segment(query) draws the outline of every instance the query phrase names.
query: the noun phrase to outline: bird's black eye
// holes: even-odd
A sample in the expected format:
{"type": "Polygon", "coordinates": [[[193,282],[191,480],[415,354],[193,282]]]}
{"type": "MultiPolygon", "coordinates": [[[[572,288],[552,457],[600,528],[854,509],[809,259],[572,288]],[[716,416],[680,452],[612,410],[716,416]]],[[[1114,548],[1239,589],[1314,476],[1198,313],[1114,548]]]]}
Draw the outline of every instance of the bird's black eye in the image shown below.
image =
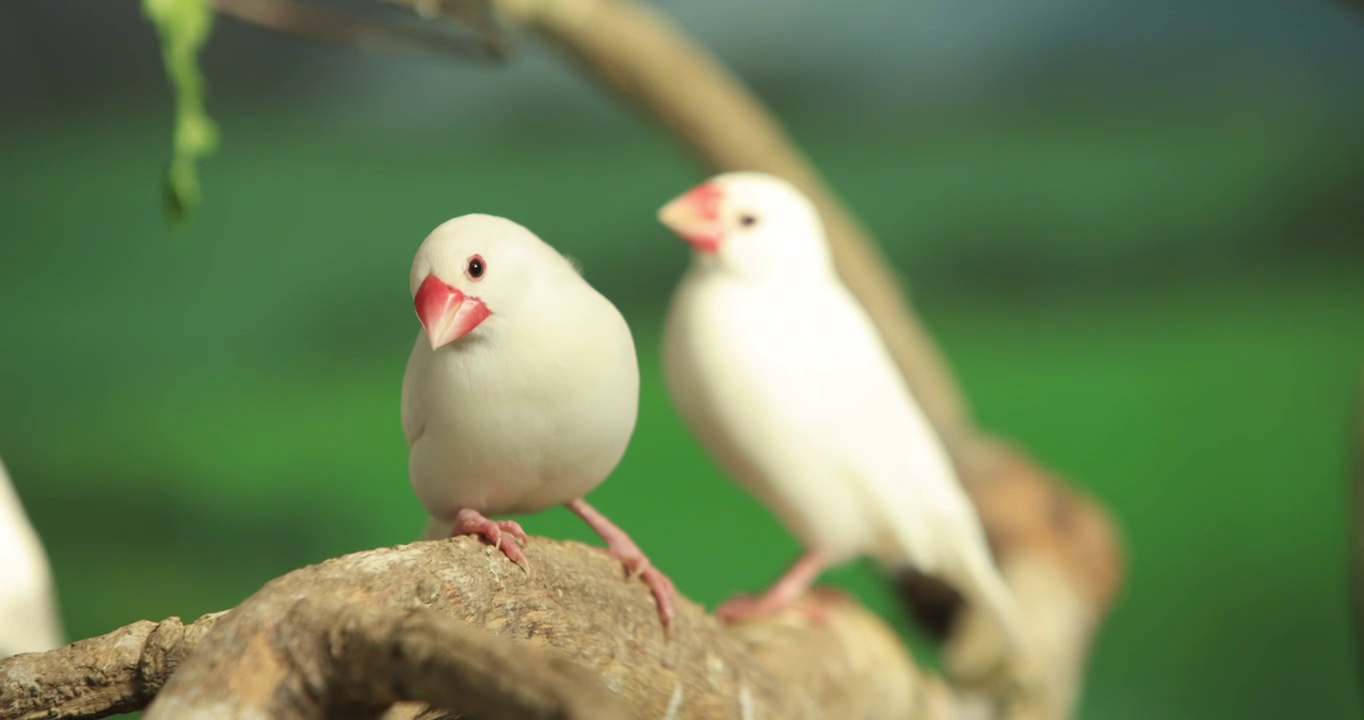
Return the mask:
{"type": "Polygon", "coordinates": [[[466,270],[469,277],[474,280],[480,279],[486,271],[486,263],[480,255],[475,255],[468,259],[466,270]]]}
{"type": "Polygon", "coordinates": [[[752,214],[744,213],[739,218],[739,222],[742,227],[752,227],[758,223],[758,217],[752,214]]]}

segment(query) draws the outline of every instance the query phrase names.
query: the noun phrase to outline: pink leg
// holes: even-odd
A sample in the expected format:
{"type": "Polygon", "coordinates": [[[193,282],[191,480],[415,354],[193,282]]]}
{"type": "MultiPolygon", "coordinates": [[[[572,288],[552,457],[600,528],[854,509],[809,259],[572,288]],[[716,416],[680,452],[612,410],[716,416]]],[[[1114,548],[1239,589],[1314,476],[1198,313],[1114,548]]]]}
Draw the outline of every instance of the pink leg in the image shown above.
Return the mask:
{"type": "Polygon", "coordinates": [[[461,509],[455,516],[451,537],[462,535],[479,535],[503,552],[510,560],[524,568],[527,562],[519,547],[528,541],[527,535],[519,524],[513,520],[494,521],[471,509],[461,509]],[[504,532],[512,536],[515,540],[504,538],[504,532]]]}
{"type": "Polygon", "coordinates": [[[631,538],[622,530],[581,498],[566,503],[566,507],[577,515],[593,529],[607,544],[607,552],[625,566],[631,579],[637,577],[642,578],[654,595],[661,621],[665,628],[669,628],[675,615],[674,595],[675,590],[672,582],[653,566],[631,538]]]}
{"type": "MultiPolygon", "coordinates": [[[[807,552],[769,589],[757,597],[739,596],[727,601],[717,608],[715,613],[718,618],[727,623],[740,622],[774,615],[794,605],[811,587],[818,575],[825,569],[827,562],[815,552],[807,552]]],[[[818,621],[823,614],[816,611],[811,613],[818,621]]]]}

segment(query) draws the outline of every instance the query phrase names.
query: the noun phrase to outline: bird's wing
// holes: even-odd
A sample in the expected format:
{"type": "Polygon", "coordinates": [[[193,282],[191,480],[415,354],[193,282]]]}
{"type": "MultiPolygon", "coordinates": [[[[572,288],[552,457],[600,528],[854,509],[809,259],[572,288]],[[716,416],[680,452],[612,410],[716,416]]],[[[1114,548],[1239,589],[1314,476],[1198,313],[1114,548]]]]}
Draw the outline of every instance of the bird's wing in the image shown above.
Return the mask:
{"type": "Polygon", "coordinates": [[[805,350],[811,355],[801,407],[821,436],[821,443],[840,455],[848,477],[864,495],[864,501],[885,526],[888,537],[874,552],[879,559],[898,565],[908,562],[929,573],[939,568],[954,549],[948,545],[967,540],[954,537],[963,525],[968,532],[978,523],[937,436],[913,398],[869,318],[851,296],[841,292],[825,303],[827,308],[815,344],[805,350]]]}
{"type": "Polygon", "coordinates": [[[851,307],[840,330],[834,331],[847,380],[820,400],[848,420],[830,425],[830,441],[844,448],[870,503],[881,509],[892,543],[877,553],[879,560],[892,567],[906,564],[948,580],[972,602],[982,604],[999,629],[1002,646],[1017,651],[1022,641],[1022,625],[1016,603],[994,564],[976,510],[962,486],[939,437],[916,402],[866,313],[848,296],[851,307]]]}
{"type": "Polygon", "coordinates": [[[419,335],[403,379],[401,393],[401,416],[402,426],[407,443],[409,447],[424,434],[426,426],[426,420],[418,393],[416,378],[418,374],[416,366],[422,361],[417,355],[422,352],[422,339],[419,335]]]}
{"type": "Polygon", "coordinates": [[[938,460],[934,438],[920,418],[874,328],[851,296],[831,278],[813,286],[755,288],[703,277],[684,282],[675,301],[667,332],[665,359],[671,394],[692,428],[726,469],[778,515],[807,545],[836,557],[869,553],[890,564],[934,565],[940,543],[935,529],[945,517],[967,513],[952,476],[938,460]]]}

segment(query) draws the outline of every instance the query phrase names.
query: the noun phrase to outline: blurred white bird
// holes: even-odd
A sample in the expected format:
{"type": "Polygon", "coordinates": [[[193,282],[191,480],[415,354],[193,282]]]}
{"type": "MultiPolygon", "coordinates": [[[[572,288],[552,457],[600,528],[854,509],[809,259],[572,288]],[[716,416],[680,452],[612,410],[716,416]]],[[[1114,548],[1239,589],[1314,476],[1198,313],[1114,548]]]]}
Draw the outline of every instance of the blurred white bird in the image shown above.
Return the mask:
{"type": "Polygon", "coordinates": [[[29,521],[4,467],[0,463],[0,659],[17,653],[45,651],[61,646],[65,642],[56,607],[50,568],[40,540],[29,521]]]}
{"type": "Polygon", "coordinates": [[[1005,644],[980,672],[996,672],[1019,647],[1021,628],[1015,602],[992,562],[979,520],[930,424],[914,400],[867,314],[839,279],[815,209],[797,190],[777,178],[755,173],[733,173],[716,176],[661,208],[659,219],[694,247],[693,260],[674,296],[665,329],[664,366],[669,391],[683,418],[723,469],[770,508],[803,545],[806,553],[763,595],[729,600],[716,613],[731,622],[781,611],[802,596],[824,569],[867,554],[889,571],[909,567],[946,579],[970,601],[987,608],[1005,644]]]}
{"type": "Polygon", "coordinates": [[[416,312],[422,326],[408,362],[402,390],[402,423],[409,448],[409,475],[415,493],[431,517],[425,538],[472,533],[483,537],[520,565],[525,561],[518,543],[527,541],[521,526],[512,520],[492,521],[484,515],[532,513],[563,503],[606,541],[608,552],[649,585],[665,628],[674,616],[673,584],[651,564],[630,537],[582,499],[610,474],[622,458],[634,428],[638,407],[639,374],[632,334],[616,307],[586,282],[571,262],[527,229],[500,217],[476,214],[459,217],[438,226],[419,247],[409,276],[416,312]]]}

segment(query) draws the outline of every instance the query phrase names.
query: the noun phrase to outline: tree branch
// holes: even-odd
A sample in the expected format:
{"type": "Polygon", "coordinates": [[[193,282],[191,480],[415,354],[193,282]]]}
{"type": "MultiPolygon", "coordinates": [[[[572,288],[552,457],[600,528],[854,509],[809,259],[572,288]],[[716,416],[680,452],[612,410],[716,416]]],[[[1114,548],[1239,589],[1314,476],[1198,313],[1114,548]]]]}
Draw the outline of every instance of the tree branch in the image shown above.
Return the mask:
{"type": "MultiPolygon", "coordinates": [[[[724,628],[692,602],[681,600],[672,639],[665,639],[646,587],[622,577],[619,564],[594,548],[533,538],[526,550],[534,571],[526,575],[477,540],[466,537],[356,553],[298,570],[271,582],[227,615],[198,623],[176,641],[155,644],[170,661],[140,665],[157,627],[179,627],[178,621],[136,624],[105,636],[46,653],[15,656],[0,663],[0,717],[88,718],[137,709],[173,669],[174,674],[147,711],[146,718],[225,717],[314,718],[355,715],[372,717],[398,700],[419,701],[481,718],[606,717],[617,702],[631,717],[722,718],[822,716],[930,720],[950,717],[951,696],[945,684],[915,668],[892,630],[850,600],[831,604],[828,622],[816,625],[798,611],[763,623],[724,628]],[[92,669],[121,668],[97,704],[60,690],[92,669]],[[201,624],[216,625],[199,641],[201,624]]],[[[408,703],[388,715],[413,717],[415,708],[408,703]]]]}
{"type": "MultiPolygon", "coordinates": [[[[375,717],[399,701],[415,701],[441,707],[458,707],[461,713],[486,718],[504,716],[528,720],[575,719],[625,720],[630,717],[623,704],[590,671],[561,656],[537,652],[534,647],[477,629],[438,611],[420,607],[406,612],[357,606],[338,598],[304,598],[296,601],[282,617],[277,632],[266,638],[276,658],[293,671],[282,683],[251,682],[248,696],[233,699],[232,713],[258,712],[272,718],[375,717]]],[[[194,693],[166,694],[147,717],[182,718],[207,708],[194,693]]]]}
{"type": "Polygon", "coordinates": [[[450,14],[478,31],[475,37],[455,36],[423,24],[388,23],[295,0],[211,0],[211,5],[217,13],[278,32],[305,39],[375,51],[418,52],[466,60],[501,59],[507,52],[505,38],[488,24],[475,22],[464,5],[450,5],[450,14]]]}
{"type": "Polygon", "coordinates": [[[0,661],[0,717],[17,720],[96,718],[139,710],[153,698],[169,677],[225,613],[217,613],[204,616],[188,627],[175,617],[160,622],[140,621],[102,636],[79,641],[60,649],[44,653],[25,653],[0,661]]]}

